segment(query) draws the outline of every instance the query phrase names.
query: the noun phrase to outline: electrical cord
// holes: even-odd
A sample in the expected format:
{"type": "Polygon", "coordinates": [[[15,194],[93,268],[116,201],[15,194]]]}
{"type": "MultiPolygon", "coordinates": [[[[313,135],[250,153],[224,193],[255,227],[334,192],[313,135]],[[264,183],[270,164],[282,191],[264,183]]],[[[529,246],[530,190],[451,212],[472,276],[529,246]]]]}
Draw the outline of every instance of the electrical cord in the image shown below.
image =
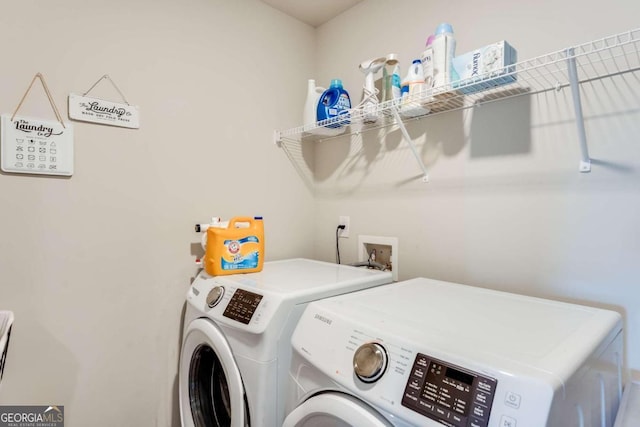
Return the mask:
{"type": "Polygon", "coordinates": [[[377,96],[380,91],[375,87],[373,92],[367,89],[366,84],[363,88],[363,93],[364,93],[362,101],[356,106],[350,109],[349,110],[349,115],[357,117],[363,116],[366,122],[374,122],[378,119],[378,114],[377,110],[379,105],[379,100],[377,96]]]}
{"type": "Polygon", "coordinates": [[[341,264],[340,256],[339,243],[339,230],[341,230],[345,229],[345,225],[338,225],[336,229],[336,262],[337,264],[341,264]]]}
{"type": "Polygon", "coordinates": [[[366,86],[363,86],[363,98],[361,102],[350,110],[356,110],[364,107],[365,105],[370,104],[376,105],[380,102],[377,96],[379,93],[379,91],[376,87],[372,93],[366,86]]]}

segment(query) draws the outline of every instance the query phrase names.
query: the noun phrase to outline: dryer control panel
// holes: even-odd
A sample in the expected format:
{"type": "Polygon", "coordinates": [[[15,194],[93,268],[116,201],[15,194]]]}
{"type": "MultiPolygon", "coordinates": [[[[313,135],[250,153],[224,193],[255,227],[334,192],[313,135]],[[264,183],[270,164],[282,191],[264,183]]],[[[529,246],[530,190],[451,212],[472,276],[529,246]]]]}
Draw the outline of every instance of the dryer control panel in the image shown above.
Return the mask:
{"type": "Polygon", "coordinates": [[[402,400],[402,405],[438,422],[451,427],[487,427],[492,404],[497,385],[496,380],[434,358],[424,354],[418,353],[413,364],[405,389],[402,400]]]}

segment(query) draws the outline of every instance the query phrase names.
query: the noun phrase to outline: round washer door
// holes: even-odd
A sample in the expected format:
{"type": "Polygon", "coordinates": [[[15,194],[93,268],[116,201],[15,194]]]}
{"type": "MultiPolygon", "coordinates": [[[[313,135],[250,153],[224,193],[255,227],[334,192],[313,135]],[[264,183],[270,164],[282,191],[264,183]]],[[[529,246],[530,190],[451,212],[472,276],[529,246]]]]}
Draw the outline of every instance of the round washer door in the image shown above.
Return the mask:
{"type": "Polygon", "coordinates": [[[189,324],[184,336],[180,360],[179,383],[181,420],[184,427],[249,427],[248,412],[241,376],[230,347],[223,333],[211,321],[204,319],[196,319],[189,324]]]}
{"type": "Polygon", "coordinates": [[[328,426],[337,427],[351,427],[356,426],[379,427],[392,427],[392,425],[386,420],[375,410],[363,402],[351,396],[345,394],[334,392],[326,392],[314,396],[302,403],[287,416],[282,427],[324,427],[328,426]]]}

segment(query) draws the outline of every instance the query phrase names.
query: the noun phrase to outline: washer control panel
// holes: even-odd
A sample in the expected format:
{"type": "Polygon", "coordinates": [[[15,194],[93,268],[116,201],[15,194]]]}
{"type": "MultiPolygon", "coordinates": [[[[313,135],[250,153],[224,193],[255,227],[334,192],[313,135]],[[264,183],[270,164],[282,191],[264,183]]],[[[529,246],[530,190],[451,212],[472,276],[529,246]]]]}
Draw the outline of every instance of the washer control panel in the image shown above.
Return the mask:
{"type": "Polygon", "coordinates": [[[453,427],[487,427],[492,404],[497,385],[497,380],[479,374],[434,358],[424,354],[418,353],[413,364],[405,389],[402,400],[402,405],[442,424],[453,427]]]}
{"type": "Polygon", "coordinates": [[[236,289],[225,309],[222,316],[235,320],[244,324],[249,324],[250,321],[263,297],[264,296],[241,289],[236,289]]]}

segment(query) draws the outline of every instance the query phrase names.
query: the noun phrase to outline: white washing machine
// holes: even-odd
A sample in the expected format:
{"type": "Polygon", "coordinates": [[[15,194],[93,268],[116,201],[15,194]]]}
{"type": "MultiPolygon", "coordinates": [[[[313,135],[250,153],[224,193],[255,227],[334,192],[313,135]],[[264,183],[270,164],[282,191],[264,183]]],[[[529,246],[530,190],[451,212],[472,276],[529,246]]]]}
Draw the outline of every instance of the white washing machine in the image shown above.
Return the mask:
{"type": "Polygon", "coordinates": [[[292,337],[293,354],[290,375],[291,386],[284,427],[356,426],[381,427],[435,426],[466,427],[611,427],[619,404],[622,385],[622,317],[616,312],[420,278],[315,302],[307,307],[292,337]]]}
{"type": "Polygon", "coordinates": [[[248,427],[280,427],[283,421],[288,371],[291,354],[290,338],[298,319],[309,302],[392,282],[391,273],[302,259],[265,262],[262,272],[212,277],[202,271],[188,290],[179,373],[179,394],[182,425],[186,427],[248,427]]]}

